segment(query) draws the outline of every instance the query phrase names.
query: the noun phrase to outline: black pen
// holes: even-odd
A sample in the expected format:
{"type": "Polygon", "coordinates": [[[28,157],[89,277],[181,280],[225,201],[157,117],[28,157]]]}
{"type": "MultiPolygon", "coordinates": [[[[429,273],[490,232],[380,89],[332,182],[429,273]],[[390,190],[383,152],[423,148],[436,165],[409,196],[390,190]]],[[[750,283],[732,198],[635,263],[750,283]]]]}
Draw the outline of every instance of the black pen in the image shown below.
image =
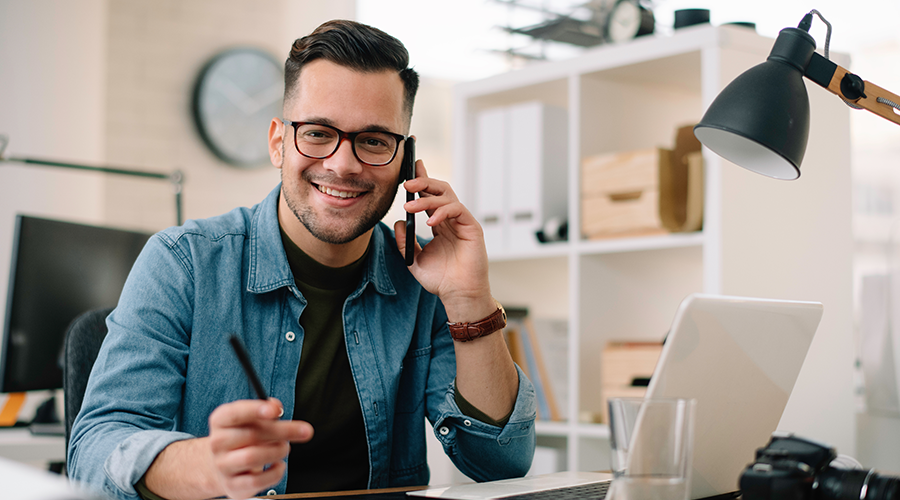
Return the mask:
{"type": "Polygon", "coordinates": [[[254,391],[255,391],[259,400],[268,401],[268,397],[253,367],[247,352],[240,339],[235,335],[231,335],[230,342],[254,391]]]}

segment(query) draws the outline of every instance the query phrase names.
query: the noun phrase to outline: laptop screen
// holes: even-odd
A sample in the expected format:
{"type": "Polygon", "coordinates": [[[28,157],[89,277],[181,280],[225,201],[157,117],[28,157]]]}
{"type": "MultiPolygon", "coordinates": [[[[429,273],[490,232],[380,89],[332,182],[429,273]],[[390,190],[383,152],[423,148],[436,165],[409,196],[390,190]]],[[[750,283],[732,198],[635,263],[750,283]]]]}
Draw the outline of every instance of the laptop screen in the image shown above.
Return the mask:
{"type": "Polygon", "coordinates": [[[646,398],[693,398],[697,400],[695,428],[691,498],[704,498],[736,491],[741,471],[754,460],[756,449],[765,445],[778,424],[800,371],[823,312],[821,303],[756,299],[695,294],[690,296],[681,304],[648,388],[646,398]]]}

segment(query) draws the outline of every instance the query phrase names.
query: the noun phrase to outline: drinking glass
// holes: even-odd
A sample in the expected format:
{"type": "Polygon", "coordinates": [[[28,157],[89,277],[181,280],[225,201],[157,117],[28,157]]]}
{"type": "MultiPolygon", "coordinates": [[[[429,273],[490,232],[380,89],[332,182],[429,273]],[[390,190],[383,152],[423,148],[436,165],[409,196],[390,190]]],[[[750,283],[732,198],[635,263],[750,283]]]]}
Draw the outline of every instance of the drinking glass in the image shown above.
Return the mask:
{"type": "Polygon", "coordinates": [[[611,462],[614,478],[609,497],[613,500],[687,500],[690,493],[690,478],[692,463],[694,424],[696,401],[692,399],[664,399],[610,398],[609,403],[611,442],[611,462]]]}

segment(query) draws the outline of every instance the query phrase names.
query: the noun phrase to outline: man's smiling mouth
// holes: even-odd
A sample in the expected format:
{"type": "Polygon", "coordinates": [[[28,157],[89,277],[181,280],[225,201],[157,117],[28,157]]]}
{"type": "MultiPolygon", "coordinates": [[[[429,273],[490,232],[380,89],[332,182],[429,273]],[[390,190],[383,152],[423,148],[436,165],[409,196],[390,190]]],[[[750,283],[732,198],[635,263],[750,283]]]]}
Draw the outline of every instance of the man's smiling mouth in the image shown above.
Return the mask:
{"type": "Polygon", "coordinates": [[[321,192],[330,196],[338,197],[343,199],[354,198],[360,196],[363,192],[349,192],[337,190],[315,184],[316,188],[321,192]]]}

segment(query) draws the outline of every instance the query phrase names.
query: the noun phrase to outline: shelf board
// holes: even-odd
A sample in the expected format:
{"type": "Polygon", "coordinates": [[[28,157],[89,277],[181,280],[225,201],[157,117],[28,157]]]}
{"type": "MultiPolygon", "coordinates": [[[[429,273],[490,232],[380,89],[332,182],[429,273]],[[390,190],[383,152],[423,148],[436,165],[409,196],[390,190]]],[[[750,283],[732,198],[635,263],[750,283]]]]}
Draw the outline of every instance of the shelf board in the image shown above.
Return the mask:
{"type": "Polygon", "coordinates": [[[608,425],[604,424],[589,424],[581,423],[576,425],[576,432],[579,437],[585,437],[606,439],[610,439],[610,430],[608,425]]]}
{"type": "Polygon", "coordinates": [[[677,233],[655,236],[624,238],[614,238],[599,240],[580,241],[576,243],[576,252],[582,255],[626,252],[697,246],[703,246],[704,236],[702,232],[692,232],[690,233],[677,233]]]}
{"type": "Polygon", "coordinates": [[[581,56],[563,61],[546,61],[534,63],[523,68],[476,81],[458,84],[455,88],[456,95],[463,99],[475,101],[482,104],[499,105],[491,99],[505,99],[500,94],[517,92],[545,85],[553,85],[574,75],[596,74],[607,71],[610,77],[644,81],[658,81],[663,77],[667,86],[696,88],[699,83],[698,76],[701,50],[714,47],[729,47],[746,51],[768,53],[774,40],[756,34],[753,30],[731,26],[698,26],[681,30],[673,36],[660,34],[642,37],[626,44],[606,44],[585,51],[581,56]],[[682,55],[692,60],[688,68],[671,66],[671,61],[679,61],[682,55]]]}
{"type": "Polygon", "coordinates": [[[559,436],[564,437],[568,436],[569,430],[570,428],[568,423],[564,421],[555,421],[535,420],[535,430],[537,435],[542,436],[559,436]]]}
{"type": "Polygon", "coordinates": [[[702,246],[704,242],[704,236],[702,232],[677,233],[655,236],[612,238],[600,240],[583,240],[572,244],[565,242],[546,243],[536,248],[523,251],[516,251],[496,252],[489,255],[491,262],[510,261],[517,261],[555,257],[565,257],[571,255],[583,255],[604,254],[687,247],[702,246]]]}
{"type": "Polygon", "coordinates": [[[537,259],[552,257],[566,257],[570,252],[571,246],[566,242],[555,242],[542,244],[536,248],[524,250],[516,250],[490,253],[488,258],[492,261],[511,261],[537,259]]]}
{"type": "Polygon", "coordinates": [[[535,428],[537,436],[567,437],[573,432],[578,437],[606,439],[610,438],[610,433],[608,425],[604,424],[577,423],[573,428],[568,422],[548,421],[539,420],[535,422],[535,428]]]}

